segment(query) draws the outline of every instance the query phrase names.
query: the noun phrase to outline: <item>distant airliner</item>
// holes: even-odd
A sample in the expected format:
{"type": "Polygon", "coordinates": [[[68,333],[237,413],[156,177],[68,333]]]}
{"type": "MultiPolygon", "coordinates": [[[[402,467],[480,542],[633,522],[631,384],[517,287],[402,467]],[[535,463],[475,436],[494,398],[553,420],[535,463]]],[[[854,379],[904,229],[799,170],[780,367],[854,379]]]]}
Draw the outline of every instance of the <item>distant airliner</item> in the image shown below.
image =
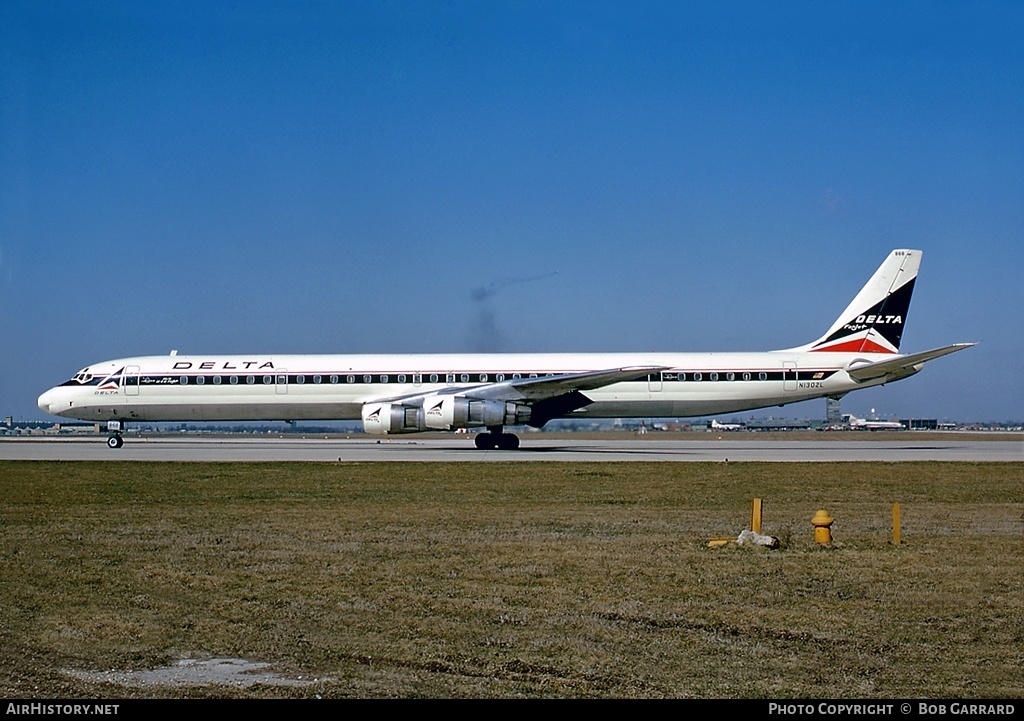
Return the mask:
{"type": "Polygon", "coordinates": [[[741,430],[745,427],[741,424],[733,423],[719,423],[716,418],[711,421],[710,428],[715,430],[732,431],[741,430]]]}
{"type": "Polygon", "coordinates": [[[887,421],[862,419],[850,414],[845,414],[844,417],[850,426],[857,429],[872,430],[905,430],[905,426],[901,423],[897,421],[887,421]]]}
{"type": "Polygon", "coordinates": [[[370,434],[395,434],[435,430],[487,429],[474,437],[479,449],[516,449],[520,439],[503,428],[523,424],[540,428],[554,418],[633,418],[710,416],[792,403],[820,397],[840,398],[848,392],[902,379],[919,372],[925,362],[974,345],[965,342],[905,356],[898,352],[922,252],[894,249],[825,335],[808,344],[786,350],[736,353],[612,353],[373,355],[175,355],[126,358],[93,364],[40,396],[37,403],[44,412],[67,418],[107,422],[109,447],[120,448],[124,423],[134,421],[362,420],[363,429],[370,434]]]}

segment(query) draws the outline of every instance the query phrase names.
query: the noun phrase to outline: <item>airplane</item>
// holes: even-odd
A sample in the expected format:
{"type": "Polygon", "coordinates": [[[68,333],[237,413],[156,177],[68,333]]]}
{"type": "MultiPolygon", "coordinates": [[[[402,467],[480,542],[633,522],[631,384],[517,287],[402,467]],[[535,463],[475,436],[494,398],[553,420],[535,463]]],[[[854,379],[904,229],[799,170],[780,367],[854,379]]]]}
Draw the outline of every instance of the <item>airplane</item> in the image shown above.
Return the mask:
{"type": "Polygon", "coordinates": [[[975,345],[959,343],[907,355],[898,353],[922,254],[921,250],[893,250],[826,333],[804,346],[765,352],[692,353],[395,354],[385,355],[180,355],[132,357],[91,364],[38,398],[38,408],[54,416],[106,423],[110,448],[121,448],[125,423],[169,421],[250,421],[361,420],[365,433],[383,435],[439,430],[484,429],[474,436],[477,449],[518,449],[519,437],[504,428],[525,425],[539,428],[555,418],[678,418],[732,413],[824,397],[839,398],[852,391],[904,379],[921,371],[923,363],[975,345]]]}
{"type": "Polygon", "coordinates": [[[851,414],[844,414],[843,417],[851,427],[856,429],[871,430],[905,430],[905,426],[901,423],[897,421],[891,421],[869,420],[858,418],[851,414]]]}
{"type": "Polygon", "coordinates": [[[741,424],[725,423],[719,423],[716,419],[712,419],[710,426],[711,429],[727,431],[732,431],[741,430],[745,427],[741,424]]]}

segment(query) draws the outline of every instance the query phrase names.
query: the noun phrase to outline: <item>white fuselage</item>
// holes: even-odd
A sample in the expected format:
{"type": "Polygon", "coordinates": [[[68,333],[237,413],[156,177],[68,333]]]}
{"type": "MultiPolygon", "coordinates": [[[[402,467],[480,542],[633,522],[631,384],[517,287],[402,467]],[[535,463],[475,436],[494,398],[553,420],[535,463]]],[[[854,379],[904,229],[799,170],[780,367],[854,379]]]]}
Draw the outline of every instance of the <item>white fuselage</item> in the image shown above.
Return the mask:
{"type": "Polygon", "coordinates": [[[71,380],[42,394],[38,406],[56,416],[86,420],[167,421],[359,420],[364,404],[421,393],[471,393],[474,387],[520,378],[552,376],[618,367],[655,366],[666,369],[638,381],[622,382],[583,392],[590,404],[563,414],[567,418],[694,417],[762,408],[844,393],[882,383],[884,378],[858,382],[845,372],[853,364],[893,358],[893,354],[772,351],[747,353],[664,353],[357,355],[150,356],[107,361],[90,367],[71,380]]]}

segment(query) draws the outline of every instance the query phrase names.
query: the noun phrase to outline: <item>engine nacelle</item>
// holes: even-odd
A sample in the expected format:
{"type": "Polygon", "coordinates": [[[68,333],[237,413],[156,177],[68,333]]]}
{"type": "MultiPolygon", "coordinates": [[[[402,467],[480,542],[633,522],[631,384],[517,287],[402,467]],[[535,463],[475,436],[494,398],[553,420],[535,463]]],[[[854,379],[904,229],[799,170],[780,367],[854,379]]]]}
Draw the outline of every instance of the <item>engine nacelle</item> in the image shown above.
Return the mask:
{"type": "Polygon", "coordinates": [[[409,433],[427,430],[449,430],[474,427],[490,427],[526,424],[530,419],[530,407],[510,402],[474,399],[452,395],[434,395],[423,399],[422,406],[387,402],[363,404],[362,419],[364,432],[377,435],[409,433]]]}
{"type": "Polygon", "coordinates": [[[416,432],[428,429],[423,421],[423,408],[395,403],[367,403],[362,406],[362,419],[364,432],[378,435],[416,432]]]}
{"type": "Polygon", "coordinates": [[[482,426],[489,427],[524,424],[530,420],[530,407],[505,401],[475,399],[452,395],[436,395],[425,398],[423,404],[423,419],[427,429],[448,430],[482,426]]]}

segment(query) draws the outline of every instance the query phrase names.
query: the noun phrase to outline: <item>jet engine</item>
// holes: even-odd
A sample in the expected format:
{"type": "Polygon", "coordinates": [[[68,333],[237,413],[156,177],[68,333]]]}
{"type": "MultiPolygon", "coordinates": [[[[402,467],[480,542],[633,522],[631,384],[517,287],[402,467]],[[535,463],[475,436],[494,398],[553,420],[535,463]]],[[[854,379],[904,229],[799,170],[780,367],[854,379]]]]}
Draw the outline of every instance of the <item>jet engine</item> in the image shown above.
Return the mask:
{"type": "Polygon", "coordinates": [[[395,403],[368,403],[363,405],[362,412],[362,418],[364,431],[369,434],[385,434],[408,433],[427,430],[423,420],[423,408],[395,403]]]}
{"type": "Polygon", "coordinates": [[[424,421],[428,428],[443,430],[474,427],[490,427],[525,424],[530,420],[530,410],[529,406],[504,401],[471,399],[463,396],[436,395],[425,398],[423,402],[424,421]]]}
{"type": "Polygon", "coordinates": [[[455,395],[432,395],[422,400],[422,405],[392,402],[370,403],[364,404],[362,410],[363,429],[366,433],[379,435],[417,432],[427,430],[449,430],[474,427],[496,427],[525,424],[530,421],[530,406],[503,401],[474,399],[455,395]]]}

